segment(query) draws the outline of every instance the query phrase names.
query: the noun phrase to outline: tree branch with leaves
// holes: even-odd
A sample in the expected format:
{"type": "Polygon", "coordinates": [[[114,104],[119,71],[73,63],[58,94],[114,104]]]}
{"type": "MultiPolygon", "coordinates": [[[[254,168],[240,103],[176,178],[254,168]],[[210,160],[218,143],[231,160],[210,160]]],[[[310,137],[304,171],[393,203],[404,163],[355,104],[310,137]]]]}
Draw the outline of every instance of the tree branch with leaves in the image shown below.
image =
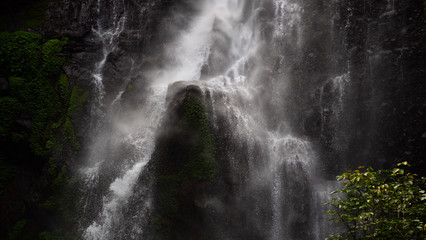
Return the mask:
{"type": "Polygon", "coordinates": [[[426,239],[426,199],[425,186],[426,178],[417,176],[416,174],[407,173],[404,169],[409,167],[408,162],[398,163],[398,167],[391,170],[382,170],[374,171],[371,167],[367,168],[360,166],[358,170],[346,172],[339,176],[337,176],[337,180],[343,182],[343,188],[339,190],[332,192],[333,197],[325,204],[331,206],[331,210],[325,212],[331,216],[331,221],[338,223],[341,227],[339,233],[330,235],[328,239],[426,239]]]}

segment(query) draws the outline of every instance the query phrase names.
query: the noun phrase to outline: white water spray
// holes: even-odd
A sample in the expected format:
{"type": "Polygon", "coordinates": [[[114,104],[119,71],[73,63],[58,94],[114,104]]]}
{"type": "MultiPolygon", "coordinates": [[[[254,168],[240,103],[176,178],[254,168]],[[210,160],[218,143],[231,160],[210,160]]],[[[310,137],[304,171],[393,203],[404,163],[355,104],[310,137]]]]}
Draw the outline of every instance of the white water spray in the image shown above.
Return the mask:
{"type": "MultiPolygon", "coordinates": [[[[186,30],[182,30],[180,35],[167,46],[167,65],[159,67],[153,67],[142,74],[148,81],[147,102],[133,113],[124,116],[112,116],[112,122],[103,145],[111,141],[119,146],[123,145],[132,146],[132,155],[121,160],[119,173],[109,184],[107,193],[103,196],[100,211],[93,222],[84,230],[84,239],[114,239],[118,237],[114,231],[124,221],[122,212],[131,197],[139,176],[149,162],[154,149],[156,133],[166,110],[165,102],[169,85],[182,80],[198,85],[204,93],[210,92],[213,109],[213,120],[223,115],[227,119],[237,140],[246,143],[249,152],[259,146],[270,155],[265,156],[263,168],[255,168],[255,160],[250,152],[248,161],[250,182],[265,181],[271,198],[272,217],[272,227],[266,230],[269,239],[280,239],[290,236],[290,223],[298,212],[291,210],[292,204],[288,194],[295,194],[283,179],[292,178],[296,181],[306,181],[310,184],[315,161],[315,154],[307,140],[303,140],[284,131],[269,130],[259,105],[259,101],[263,94],[262,89],[256,85],[259,81],[261,69],[268,68],[259,56],[264,41],[259,17],[262,7],[262,1],[224,0],[206,0],[201,3],[200,11],[186,30]],[[216,69],[203,77],[202,70],[206,66],[216,69]],[[223,67],[208,66],[220,62],[223,67]],[[248,8],[250,12],[248,17],[243,17],[248,8]]],[[[302,36],[299,28],[302,9],[298,4],[283,0],[276,1],[274,37],[287,38],[289,29],[297,29],[297,41],[302,42],[302,36]]],[[[108,55],[114,51],[125,21],[125,12],[121,17],[113,18],[118,20],[114,27],[105,31],[98,27],[97,33],[104,43],[103,59],[97,64],[94,75],[98,96],[98,106],[102,106],[104,92],[102,72],[108,55]]],[[[89,184],[100,184],[95,172],[92,168],[83,171],[89,184]]],[[[95,162],[102,163],[107,153],[105,148],[99,148],[101,152],[95,162]]],[[[238,165],[231,163],[233,171],[238,171],[238,165]]],[[[148,198],[141,201],[147,201],[146,208],[150,206],[148,198]]],[[[140,226],[138,233],[145,230],[140,226]]],[[[116,98],[115,105],[120,100],[116,98]]]]}

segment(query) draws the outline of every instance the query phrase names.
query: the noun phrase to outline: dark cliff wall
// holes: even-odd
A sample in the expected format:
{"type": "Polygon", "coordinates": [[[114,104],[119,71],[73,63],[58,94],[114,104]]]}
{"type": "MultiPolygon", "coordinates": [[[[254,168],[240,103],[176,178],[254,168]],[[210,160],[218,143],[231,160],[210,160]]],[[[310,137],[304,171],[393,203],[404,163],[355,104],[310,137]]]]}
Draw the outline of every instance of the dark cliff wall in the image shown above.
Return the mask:
{"type": "Polygon", "coordinates": [[[349,142],[351,147],[342,156],[355,164],[361,165],[369,163],[379,166],[389,167],[397,162],[408,161],[415,166],[413,170],[424,175],[426,170],[424,161],[426,141],[424,134],[424,126],[426,126],[426,119],[423,115],[426,109],[426,103],[424,83],[425,73],[425,14],[422,1],[392,1],[370,2],[346,1],[341,3],[341,26],[350,26],[345,28],[346,57],[350,64],[348,69],[351,83],[348,90],[348,96],[345,103],[347,120],[344,129],[345,134],[351,135],[349,142]]]}
{"type": "MultiPolygon", "coordinates": [[[[425,143],[424,128],[426,123],[424,115],[425,107],[425,90],[424,86],[425,68],[425,13],[422,1],[352,1],[348,0],[337,3],[321,1],[306,1],[302,5],[305,10],[302,16],[304,41],[302,52],[291,52],[293,57],[286,65],[292,91],[287,95],[288,101],[283,111],[295,130],[300,134],[310,136],[320,147],[321,158],[327,172],[332,176],[339,172],[361,165],[372,165],[376,168],[389,167],[397,162],[408,161],[414,165],[414,170],[424,175],[426,170],[424,166],[425,143]]],[[[287,51],[288,46],[284,43],[283,52],[287,51]]]]}

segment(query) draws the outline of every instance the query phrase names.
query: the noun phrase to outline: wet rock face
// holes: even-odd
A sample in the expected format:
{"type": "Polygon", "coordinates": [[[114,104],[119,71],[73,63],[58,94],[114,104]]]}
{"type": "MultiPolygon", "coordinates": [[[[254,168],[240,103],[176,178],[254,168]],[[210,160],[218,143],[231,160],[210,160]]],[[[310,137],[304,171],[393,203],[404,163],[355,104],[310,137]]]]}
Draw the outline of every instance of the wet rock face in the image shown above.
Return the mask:
{"type": "MultiPolygon", "coordinates": [[[[187,24],[188,19],[171,14],[178,9],[185,9],[187,13],[186,18],[196,11],[194,0],[169,1],[165,0],[160,1],[150,0],[137,0],[118,2],[111,0],[100,1],[94,0],[79,1],[75,0],[65,0],[63,1],[50,1],[48,6],[46,20],[42,30],[47,37],[68,37],[69,41],[64,50],[66,56],[72,61],[64,68],[72,85],[77,85],[85,89],[92,97],[96,95],[93,75],[97,64],[102,60],[105,44],[97,33],[101,29],[113,32],[117,26],[116,19],[123,19],[123,28],[117,37],[117,46],[108,54],[102,71],[105,96],[104,102],[107,107],[115,100],[120,93],[129,90],[129,86],[144,90],[146,84],[145,79],[139,77],[140,72],[155,64],[161,64],[158,60],[160,55],[166,51],[162,48],[167,41],[173,38],[173,27],[164,23],[173,22],[183,25],[187,24]],[[170,17],[169,21],[163,20],[170,17]]],[[[88,129],[89,125],[76,123],[81,133],[89,133],[88,129]]],[[[79,116],[90,116],[89,108],[79,116]]],[[[85,119],[75,119],[75,122],[86,122],[90,120],[85,119]]],[[[133,99],[134,102],[143,102],[143,99],[133,99]]]]}
{"type": "Polygon", "coordinates": [[[205,104],[200,87],[182,82],[178,82],[169,86],[167,101],[168,108],[156,144],[156,148],[150,163],[155,170],[154,197],[155,210],[153,215],[155,220],[152,234],[162,239],[175,239],[180,237],[184,239],[203,238],[204,232],[202,214],[205,210],[204,204],[206,197],[211,195],[215,184],[217,175],[216,144],[210,129],[211,128],[205,108],[205,104]]]}
{"type": "MultiPolygon", "coordinates": [[[[421,42],[425,35],[424,20],[425,16],[421,1],[415,3],[411,1],[385,2],[381,4],[366,3],[365,5],[354,1],[346,1],[342,3],[349,9],[341,8],[342,21],[350,26],[345,30],[351,83],[348,92],[347,108],[351,110],[346,113],[350,120],[346,132],[353,131],[352,136],[349,141],[353,147],[344,156],[356,164],[363,163],[357,159],[365,159],[379,167],[382,163],[387,167],[393,163],[407,160],[417,166],[422,166],[425,152],[420,146],[425,146],[425,139],[421,139],[422,129],[426,122],[422,114],[425,110],[425,89],[421,87],[422,76],[425,68],[425,50],[421,42]],[[349,129],[357,129],[356,132],[349,129]]],[[[419,172],[425,173],[425,168],[417,168],[419,172]]]]}
{"type": "MultiPolygon", "coordinates": [[[[141,183],[136,186],[135,192],[146,185],[147,179],[153,182],[153,200],[154,210],[151,214],[152,223],[149,227],[150,231],[148,238],[158,237],[164,239],[219,239],[223,236],[232,236],[238,239],[256,239],[264,237],[261,229],[252,228],[254,214],[247,214],[246,209],[254,206],[256,197],[262,196],[262,208],[270,203],[266,190],[247,190],[247,164],[247,150],[242,143],[233,137],[229,122],[225,116],[217,116],[215,123],[219,125],[213,128],[212,112],[209,94],[205,92],[196,82],[177,82],[169,86],[167,97],[167,112],[164,117],[161,129],[156,141],[156,146],[149,165],[139,179],[141,183]],[[236,172],[234,165],[238,165],[240,169],[236,172]]],[[[264,211],[260,212],[265,215],[263,219],[269,219],[270,212],[264,211]]],[[[132,199],[136,204],[138,199],[132,199]]]]}
{"type": "MultiPolygon", "coordinates": [[[[376,168],[387,167],[394,163],[407,160],[418,166],[423,165],[425,140],[422,136],[422,128],[426,123],[423,115],[425,111],[425,89],[422,82],[425,68],[425,48],[421,42],[425,35],[424,20],[425,16],[422,2],[402,1],[391,1],[369,2],[347,0],[345,1],[322,3],[315,1],[306,1],[301,6],[305,11],[301,14],[303,46],[300,51],[291,50],[291,44],[282,43],[281,52],[291,54],[292,58],[281,64],[277,74],[289,79],[292,91],[287,94],[288,99],[283,110],[284,115],[298,132],[317,140],[321,148],[322,161],[328,172],[334,175],[342,170],[360,165],[372,165],[376,168]]],[[[420,167],[415,170],[425,174],[424,169],[420,167]]]]}

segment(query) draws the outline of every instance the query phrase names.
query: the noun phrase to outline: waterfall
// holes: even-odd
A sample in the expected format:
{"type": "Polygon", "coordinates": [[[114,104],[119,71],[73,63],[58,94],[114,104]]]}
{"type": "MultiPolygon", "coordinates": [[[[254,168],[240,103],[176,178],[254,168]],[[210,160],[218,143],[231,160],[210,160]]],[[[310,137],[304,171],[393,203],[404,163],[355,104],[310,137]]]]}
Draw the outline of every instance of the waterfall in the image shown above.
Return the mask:
{"type": "Polygon", "coordinates": [[[96,120],[104,117],[103,102],[105,94],[104,79],[104,69],[108,56],[117,49],[120,35],[124,28],[126,20],[124,5],[124,1],[119,1],[97,0],[97,10],[98,18],[96,28],[92,30],[97,38],[99,38],[102,44],[102,52],[101,59],[96,64],[93,72],[94,94],[94,101],[92,105],[92,115],[96,120]],[[110,9],[110,4],[112,4],[112,9],[110,9]]]}
{"type": "MultiPolygon", "coordinates": [[[[216,132],[222,132],[216,119],[224,119],[229,129],[229,133],[239,150],[245,149],[246,159],[240,159],[231,152],[227,153],[232,180],[237,185],[231,198],[244,205],[235,207],[235,212],[244,212],[246,223],[262,239],[319,239],[327,234],[317,221],[327,221],[321,216],[323,209],[318,202],[325,200],[322,193],[331,189],[332,183],[327,184],[316,171],[318,158],[310,139],[292,130],[285,117],[273,114],[279,109],[267,110],[279,106],[285,101],[290,79],[284,73],[289,66],[290,52],[301,51],[304,43],[302,20],[303,8],[299,1],[285,0],[265,0],[261,1],[239,0],[211,0],[197,1],[197,11],[188,26],[177,29],[175,38],[168,41],[161,56],[161,64],[153,65],[139,73],[147,83],[143,105],[129,110],[120,109],[120,96],[114,100],[115,110],[105,111],[103,101],[105,95],[103,71],[109,54],[117,49],[120,35],[124,28],[127,16],[125,5],[119,1],[110,2],[98,0],[98,14],[103,15],[102,5],[106,3],[113,4],[111,16],[107,20],[100,18],[95,33],[102,41],[102,59],[96,63],[94,72],[95,96],[93,117],[108,119],[105,127],[101,129],[92,144],[86,167],[81,168],[81,178],[84,183],[84,216],[81,221],[84,239],[132,239],[146,236],[147,227],[152,220],[150,214],[153,204],[150,181],[144,182],[145,186],[138,186],[143,191],[135,191],[135,185],[141,184],[140,176],[153,174],[146,169],[152,159],[158,132],[167,110],[166,102],[168,86],[183,80],[185,85],[197,85],[212,108],[212,121],[216,132]],[[131,212],[130,200],[138,198],[136,212],[131,212]],[[279,67],[285,70],[275,71],[273,61],[280,59],[279,67]],[[284,51],[279,47],[291,44],[295,47],[290,51],[284,51]],[[241,161],[247,166],[247,170],[242,170],[241,161]],[[243,206],[254,206],[254,210],[243,206]]],[[[346,76],[342,75],[331,80],[332,91],[337,93],[338,99],[332,104],[336,115],[342,106],[346,76]]],[[[217,223],[214,239],[231,239],[232,225],[227,230],[225,224],[217,223]]],[[[222,196],[205,201],[212,204],[212,209],[228,209],[231,213],[233,206],[226,206],[222,196]]]]}

